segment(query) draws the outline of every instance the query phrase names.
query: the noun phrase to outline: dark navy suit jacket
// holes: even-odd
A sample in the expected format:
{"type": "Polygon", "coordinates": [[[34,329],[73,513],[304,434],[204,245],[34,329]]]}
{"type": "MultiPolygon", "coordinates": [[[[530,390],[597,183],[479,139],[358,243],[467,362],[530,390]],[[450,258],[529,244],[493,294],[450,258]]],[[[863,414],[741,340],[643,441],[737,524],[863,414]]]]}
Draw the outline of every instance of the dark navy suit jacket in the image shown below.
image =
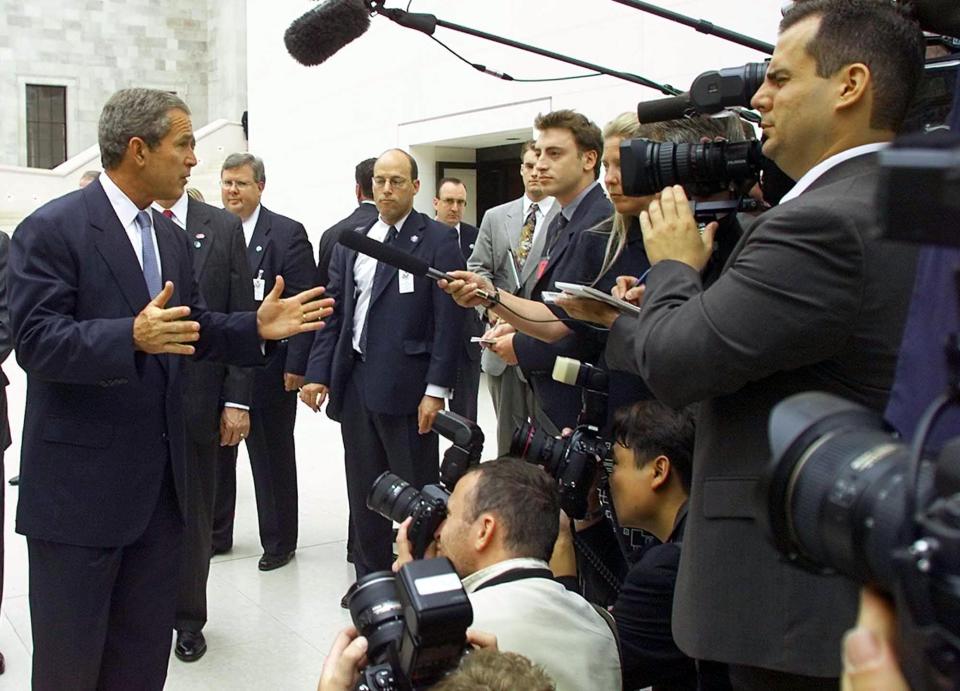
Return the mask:
{"type": "MultiPolygon", "coordinates": [[[[304,227],[301,223],[272,211],[261,205],[258,219],[246,251],[251,273],[255,280],[259,275],[265,282],[264,297],[273,289],[277,275],[283,275],[285,286],[282,297],[289,297],[313,287],[316,276],[316,265],[313,260],[313,250],[304,227]]],[[[312,339],[312,334],[301,334],[279,343],[268,351],[267,365],[255,372],[255,405],[262,407],[283,401],[288,394],[284,389],[283,373],[304,374],[312,339]]]]}
{"type": "MultiPolygon", "coordinates": [[[[415,414],[428,384],[454,388],[465,312],[428,277],[413,277],[413,292],[399,293],[398,269],[382,264],[373,286],[367,317],[367,336],[365,358],[368,367],[363,400],[371,411],[386,414],[415,414]]],[[[307,382],[326,384],[330,390],[327,412],[332,419],[340,421],[344,394],[353,366],[353,320],[356,303],[354,276],[355,251],[338,244],[333,253],[326,295],[335,298],[334,312],[323,329],[316,332],[306,375],[307,382]]],[[[407,219],[391,247],[415,255],[437,269],[446,272],[465,268],[455,233],[448,227],[414,211],[407,219]]],[[[375,221],[362,231],[369,232],[375,221]]]]}
{"type": "Polygon", "coordinates": [[[369,228],[378,219],[378,211],[375,204],[362,201],[352,213],[323,232],[320,239],[318,253],[317,275],[316,284],[326,286],[329,281],[328,267],[333,253],[341,233],[347,230],[358,230],[362,232],[369,228]]]}
{"type": "MultiPolygon", "coordinates": [[[[576,423],[575,418],[571,421],[568,413],[579,408],[580,393],[577,389],[554,381],[551,376],[555,360],[558,356],[578,358],[580,353],[576,334],[572,334],[552,344],[541,341],[525,334],[517,333],[513,342],[518,363],[528,380],[532,382],[537,396],[550,419],[559,427],[576,423]]],[[[577,234],[600,223],[613,214],[613,207],[601,187],[597,185],[582,199],[569,222],[557,238],[549,252],[549,259],[545,270],[535,284],[531,296],[538,301],[543,290],[553,290],[558,268],[566,262],[566,256],[576,244],[577,234]]],[[[560,217],[558,213],[551,225],[556,224],[560,217]]]]}
{"type": "MultiPolygon", "coordinates": [[[[133,321],[150,299],[136,253],[98,181],[44,205],[21,223],[12,239],[9,266],[10,313],[17,359],[29,376],[23,436],[17,531],[32,538],[85,546],[110,547],[132,543],[143,533],[156,505],[167,464],[171,463],[182,514],[184,498],[185,456],[182,361],[179,356],[153,356],[133,350],[133,321]]],[[[238,365],[255,365],[263,362],[254,313],[224,314],[207,312],[194,281],[188,237],[175,224],[156,212],[153,216],[164,281],[172,281],[176,291],[167,306],[188,305],[199,324],[201,339],[196,344],[198,357],[226,360],[238,365]]]]}

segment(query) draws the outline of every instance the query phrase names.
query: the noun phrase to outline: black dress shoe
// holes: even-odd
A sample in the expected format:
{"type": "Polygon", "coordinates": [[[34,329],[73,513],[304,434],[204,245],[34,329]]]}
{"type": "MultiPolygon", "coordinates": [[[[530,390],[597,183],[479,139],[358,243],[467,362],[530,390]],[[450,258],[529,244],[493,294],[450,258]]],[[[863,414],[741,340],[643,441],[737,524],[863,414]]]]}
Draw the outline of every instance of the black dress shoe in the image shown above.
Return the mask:
{"type": "Polygon", "coordinates": [[[12,476],[8,481],[8,484],[12,486],[18,486],[20,478],[19,475],[14,475],[16,476],[12,476]]]}
{"type": "Polygon", "coordinates": [[[351,585],[351,588],[341,597],[340,604],[341,608],[345,609],[349,609],[349,603],[350,597],[353,589],[351,585]]]}
{"type": "Polygon", "coordinates": [[[290,552],[279,554],[263,554],[258,563],[259,570],[264,571],[270,571],[287,565],[294,558],[295,550],[290,552]]]}
{"type": "Polygon", "coordinates": [[[201,632],[178,631],[175,648],[175,654],[178,659],[185,662],[192,662],[198,660],[205,654],[207,647],[203,633],[201,632]]]}

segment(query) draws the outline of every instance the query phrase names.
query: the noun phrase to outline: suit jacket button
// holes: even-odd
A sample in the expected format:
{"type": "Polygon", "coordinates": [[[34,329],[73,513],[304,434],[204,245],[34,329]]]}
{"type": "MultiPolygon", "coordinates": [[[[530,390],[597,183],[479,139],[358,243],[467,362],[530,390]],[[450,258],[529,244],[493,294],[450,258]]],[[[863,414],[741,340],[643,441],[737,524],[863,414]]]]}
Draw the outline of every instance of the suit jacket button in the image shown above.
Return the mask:
{"type": "Polygon", "coordinates": [[[161,434],[161,440],[165,442],[169,441],[168,440],[168,434],[165,432],[161,434]]]}

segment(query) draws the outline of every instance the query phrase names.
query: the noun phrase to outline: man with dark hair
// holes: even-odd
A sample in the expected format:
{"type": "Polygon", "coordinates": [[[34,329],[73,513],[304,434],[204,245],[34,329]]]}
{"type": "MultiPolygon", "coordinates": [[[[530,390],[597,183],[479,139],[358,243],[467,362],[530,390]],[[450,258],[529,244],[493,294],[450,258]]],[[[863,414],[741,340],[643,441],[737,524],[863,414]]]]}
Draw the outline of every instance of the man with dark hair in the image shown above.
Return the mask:
{"type": "MultiPolygon", "coordinates": [[[[356,577],[390,567],[392,535],[390,522],[366,507],[366,497],[375,479],[387,469],[419,488],[438,479],[439,445],[437,434],[431,430],[436,413],[443,408],[455,381],[464,314],[429,278],[411,275],[339,244],[333,250],[327,292],[337,299],[336,311],[311,350],[301,400],[316,412],[329,395],[328,416],[341,424],[356,577]]],[[[374,164],[373,184],[379,217],[357,232],[415,256],[444,272],[464,267],[457,239],[449,228],[413,210],[413,201],[420,184],[410,155],[394,148],[381,155],[374,164]]]]}
{"type": "Polygon", "coordinates": [[[189,109],[176,95],[153,89],[125,89],[114,94],[103,108],[98,128],[104,174],[86,187],[45,204],[19,224],[11,242],[8,289],[15,353],[28,378],[16,529],[28,539],[34,689],[161,689],[165,683],[174,620],[186,490],[182,354],[242,365],[262,363],[262,340],[279,340],[319,328],[331,301],[318,299],[320,288],[281,300],[282,278],[256,311],[228,314],[207,312],[193,276],[190,243],[182,230],[162,215],[147,210],[152,200],[180,198],[196,158],[189,109]]]}
{"type": "MultiPolygon", "coordinates": [[[[254,483],[260,537],[263,553],[258,563],[259,570],[268,571],[283,567],[294,557],[298,538],[298,495],[294,430],[297,410],[297,391],[301,387],[312,337],[308,335],[282,342],[269,354],[265,366],[255,371],[252,403],[249,414],[249,435],[242,436],[248,452],[254,483]]],[[[249,153],[234,153],[226,158],[221,169],[221,191],[224,208],[240,218],[252,282],[253,297],[257,304],[271,291],[278,274],[285,278],[285,296],[313,285],[316,275],[312,248],[303,224],[262,206],[261,199],[266,183],[264,161],[249,153]]],[[[232,548],[236,490],[236,472],[237,446],[223,446],[220,450],[213,535],[213,553],[223,553],[232,548]]]]}
{"type": "MultiPolygon", "coordinates": [[[[464,314],[464,328],[456,381],[450,405],[451,411],[473,421],[477,420],[477,409],[480,372],[480,344],[471,340],[482,335],[485,330],[479,314],[475,311],[471,310],[464,314]]],[[[464,262],[470,257],[475,247],[478,235],[477,227],[461,221],[467,204],[467,189],[459,178],[445,177],[438,182],[436,195],[433,201],[436,220],[451,227],[456,232],[464,262]]]]}
{"type": "Polygon", "coordinates": [[[673,631],[680,648],[692,657],[729,663],[731,683],[736,689],[821,688],[838,683],[840,637],[856,618],[857,587],[845,578],[808,573],[784,561],[758,526],[754,499],[758,476],[768,461],[767,419],[772,406],[793,393],[814,388],[839,395],[880,411],[888,396],[914,274],[915,254],[910,248],[881,242],[876,214],[877,152],[895,136],[923,70],[922,32],[892,4],[870,0],[811,0],[797,4],[783,18],[781,33],[764,82],[751,103],[762,115],[765,154],[797,183],[778,206],[760,216],[731,255],[720,278],[704,290],[699,273],[712,252],[715,223],[700,232],[681,189],[668,187],[640,218],[650,265],[640,317],[621,317],[613,324],[606,352],[611,367],[639,372],[660,401],[676,406],[700,400],[691,501],[675,599],[673,631]]]}
{"type": "MultiPolygon", "coordinates": [[[[537,278],[536,271],[545,249],[547,230],[558,209],[553,198],[543,191],[536,166],[538,157],[535,151],[536,142],[530,140],[521,145],[520,172],[525,194],[520,198],[490,209],[484,214],[473,253],[468,259],[468,269],[487,278],[496,288],[529,298],[537,278]]],[[[481,356],[481,365],[487,379],[497,418],[497,456],[508,453],[514,430],[534,414],[533,393],[515,365],[509,365],[490,348],[483,348],[481,356]]],[[[477,311],[485,315],[492,328],[500,323],[499,318],[478,306],[477,311]]],[[[491,332],[484,337],[494,337],[491,332]]]]}
{"type": "MultiPolygon", "coordinates": [[[[202,630],[207,621],[207,589],[215,502],[218,449],[222,446],[236,446],[249,431],[249,413],[254,373],[250,368],[229,367],[220,363],[187,359],[184,363],[184,404],[187,435],[186,451],[187,487],[184,548],[180,571],[176,622],[177,640],[173,651],[178,659],[187,662],[196,661],[205,654],[207,647],[202,630]]],[[[201,294],[208,308],[225,313],[253,310],[255,305],[241,224],[235,215],[191,198],[186,191],[178,199],[154,201],[153,208],[181,228],[191,244],[193,271],[201,294]]]]}
{"type": "MultiPolygon", "coordinates": [[[[556,682],[558,691],[574,691],[582,689],[612,690],[621,688],[620,660],[611,624],[588,602],[553,579],[548,563],[558,532],[559,498],[556,481],[539,467],[519,459],[505,458],[480,464],[465,474],[456,484],[448,500],[447,517],[439,527],[427,556],[446,556],[462,579],[473,609],[473,628],[495,634],[500,649],[518,653],[541,665],[556,682]]],[[[401,525],[397,540],[399,555],[395,569],[412,559],[407,533],[410,518],[401,525]]]]}
{"type": "MultiPolygon", "coordinates": [[[[636,403],[616,411],[612,428],[613,458],[608,468],[609,490],[619,524],[624,527],[639,528],[655,536],[659,542],[645,551],[629,568],[611,610],[617,626],[623,664],[624,688],[635,689],[652,686],[656,689],[698,689],[698,676],[694,662],[678,648],[671,631],[671,612],[683,537],[691,477],[694,442],[693,412],[687,408],[676,411],[653,399],[636,403]]],[[[606,555],[620,549],[612,528],[594,497],[595,510],[584,520],[574,521],[578,541],[595,554],[606,555]]],[[[558,578],[577,578],[577,565],[573,534],[561,529],[550,566],[558,578]]],[[[725,678],[726,670],[721,665],[720,669],[701,670],[703,682],[725,678]]]]}
{"type": "MultiPolygon", "coordinates": [[[[530,298],[539,301],[543,290],[553,290],[553,277],[555,269],[579,232],[595,225],[612,214],[613,208],[598,181],[603,145],[602,131],[585,116],[572,110],[559,110],[537,116],[534,125],[540,131],[534,150],[537,156],[536,168],[543,192],[556,198],[560,210],[547,231],[543,256],[536,268],[536,279],[530,291],[530,298]]],[[[554,381],[551,374],[556,356],[577,356],[577,344],[574,334],[555,343],[549,344],[514,330],[511,326],[504,324],[494,331],[497,343],[490,348],[508,364],[518,364],[537,395],[535,415],[539,425],[551,434],[557,434],[562,426],[573,422],[567,418],[567,411],[579,408],[579,393],[576,389],[554,381]]]]}
{"type": "Polygon", "coordinates": [[[324,231],[319,242],[317,276],[317,285],[326,285],[329,281],[328,268],[333,251],[342,232],[346,230],[354,230],[367,228],[375,219],[377,214],[373,190],[373,169],[376,158],[369,158],[358,163],[355,169],[355,195],[358,205],[351,214],[324,231]]]}

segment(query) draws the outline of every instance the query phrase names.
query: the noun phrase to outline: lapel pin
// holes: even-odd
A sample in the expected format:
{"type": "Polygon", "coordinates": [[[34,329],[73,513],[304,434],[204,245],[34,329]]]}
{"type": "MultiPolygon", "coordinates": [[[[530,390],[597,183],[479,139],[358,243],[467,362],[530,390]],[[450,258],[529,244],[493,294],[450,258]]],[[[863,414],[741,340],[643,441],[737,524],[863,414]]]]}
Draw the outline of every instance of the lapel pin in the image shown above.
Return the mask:
{"type": "Polygon", "coordinates": [[[198,249],[201,248],[202,244],[199,240],[196,240],[194,243],[194,247],[198,249]]]}
{"type": "Polygon", "coordinates": [[[412,235],[410,239],[412,243],[415,243],[419,241],[419,236],[415,235],[412,235]]]}
{"type": "Polygon", "coordinates": [[[255,251],[259,253],[260,252],[262,251],[262,246],[258,245],[257,247],[256,245],[255,251]]]}
{"type": "Polygon", "coordinates": [[[201,233],[197,233],[195,236],[197,240],[201,240],[205,238],[205,234],[201,233]]]}

